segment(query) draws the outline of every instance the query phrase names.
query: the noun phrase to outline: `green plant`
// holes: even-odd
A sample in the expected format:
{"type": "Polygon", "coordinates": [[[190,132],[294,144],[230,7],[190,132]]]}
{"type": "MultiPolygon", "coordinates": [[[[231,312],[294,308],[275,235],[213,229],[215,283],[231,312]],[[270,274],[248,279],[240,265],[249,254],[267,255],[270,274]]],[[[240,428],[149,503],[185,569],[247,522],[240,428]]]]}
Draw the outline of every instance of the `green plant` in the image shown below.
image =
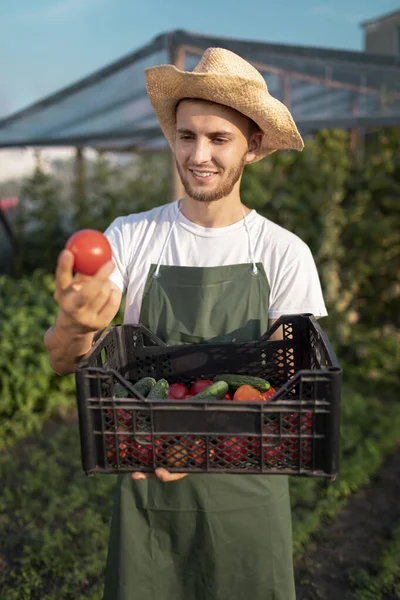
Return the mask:
{"type": "Polygon", "coordinates": [[[104,153],[99,153],[92,172],[85,184],[85,191],[80,190],[78,195],[74,191],[70,202],[74,208],[73,230],[89,227],[103,232],[116,217],[123,215],[148,210],[153,207],[168,202],[170,195],[170,157],[168,153],[133,154],[130,161],[123,165],[113,165],[104,153]]]}
{"type": "Polygon", "coordinates": [[[0,320],[2,324],[0,336],[0,395],[2,399],[0,410],[0,445],[7,446],[23,436],[38,431],[44,419],[48,418],[52,413],[62,415],[73,406],[74,382],[72,375],[61,379],[51,370],[43,342],[44,331],[53,324],[56,314],[56,304],[52,297],[54,286],[54,278],[42,271],[35,271],[32,276],[16,280],[5,276],[0,276],[0,295],[3,301],[0,306],[0,320]]]}
{"type": "Polygon", "coordinates": [[[394,525],[390,539],[381,541],[382,551],[373,568],[373,572],[369,572],[364,569],[352,570],[348,575],[350,585],[354,593],[354,600],[380,600],[388,594],[389,597],[398,598],[399,594],[394,591],[395,579],[400,576],[400,523],[398,522],[394,525]]]}
{"type": "Polygon", "coordinates": [[[398,433],[400,426],[400,405],[395,399],[388,403],[373,395],[362,394],[347,384],[343,388],[342,411],[342,419],[340,433],[341,454],[340,459],[339,475],[336,481],[331,483],[312,479],[294,479],[290,480],[293,515],[293,552],[296,560],[302,556],[311,535],[320,525],[324,519],[332,519],[344,504],[349,496],[368,483],[369,478],[380,468],[386,455],[396,449],[398,442],[398,433]]]}
{"type": "MultiPolygon", "coordinates": [[[[63,417],[76,407],[75,380],[73,374],[61,378],[51,368],[43,340],[44,333],[55,321],[58,308],[53,296],[55,284],[54,276],[37,269],[31,275],[15,279],[4,275],[0,277],[0,321],[2,325],[0,332],[0,439],[0,447],[8,447],[26,435],[38,432],[43,422],[51,416],[63,417]]],[[[123,306],[113,322],[121,322],[123,306]]]]}
{"type": "Polygon", "coordinates": [[[22,187],[20,200],[13,225],[15,236],[18,241],[17,252],[14,258],[14,269],[16,274],[20,275],[38,268],[50,271],[55,269],[57,255],[61,251],[67,237],[67,231],[64,225],[65,221],[60,194],[60,186],[56,184],[52,176],[44,172],[38,164],[32,176],[27,179],[22,187]]]}

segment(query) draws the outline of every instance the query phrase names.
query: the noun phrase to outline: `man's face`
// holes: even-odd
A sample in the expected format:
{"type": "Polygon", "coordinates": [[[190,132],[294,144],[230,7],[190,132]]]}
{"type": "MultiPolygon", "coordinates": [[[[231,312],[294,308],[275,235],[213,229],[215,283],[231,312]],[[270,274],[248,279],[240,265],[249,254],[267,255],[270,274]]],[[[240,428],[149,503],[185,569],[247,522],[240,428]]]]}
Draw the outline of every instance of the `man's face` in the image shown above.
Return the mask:
{"type": "Polygon", "coordinates": [[[177,168],[184,188],[188,196],[195,200],[209,202],[221,199],[229,195],[235,187],[240,185],[240,181],[245,164],[255,156],[254,152],[249,152],[249,120],[235,110],[215,104],[200,101],[188,101],[184,100],[178,105],[176,117],[176,140],[175,151],[177,168]]]}

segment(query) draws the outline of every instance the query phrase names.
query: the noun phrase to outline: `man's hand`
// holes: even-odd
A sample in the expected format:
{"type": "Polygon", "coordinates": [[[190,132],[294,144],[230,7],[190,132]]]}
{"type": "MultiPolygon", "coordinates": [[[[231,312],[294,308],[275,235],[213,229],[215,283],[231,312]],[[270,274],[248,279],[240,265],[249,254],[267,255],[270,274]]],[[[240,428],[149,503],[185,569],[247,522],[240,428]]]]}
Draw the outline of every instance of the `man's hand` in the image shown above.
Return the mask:
{"type": "Polygon", "coordinates": [[[122,291],[108,279],[115,266],[111,261],[102,266],[92,277],[73,273],[74,256],[70,251],[64,250],[59,256],[55,278],[56,286],[54,297],[59,306],[59,309],[55,324],[46,331],[44,337],[44,343],[49,355],[49,363],[58,375],[65,375],[74,371],[76,365],[91,348],[96,332],[101,331],[106,328],[118,312],[122,297],[122,291]]]}
{"type": "Polygon", "coordinates": [[[70,251],[64,250],[59,257],[56,272],[56,289],[54,295],[60,309],[57,321],[59,326],[69,328],[71,332],[78,334],[94,333],[107,327],[114,317],[119,307],[122,295],[117,286],[109,280],[109,275],[113,272],[115,265],[111,260],[105,264],[92,276],[88,276],[79,274],[73,275],[73,267],[74,257],[70,251]]]}
{"type": "Polygon", "coordinates": [[[154,473],[148,474],[149,473],[136,472],[132,473],[132,480],[139,480],[157,477],[163,482],[171,482],[179,480],[187,476],[187,473],[171,473],[167,470],[163,468],[157,468],[154,473]]]}

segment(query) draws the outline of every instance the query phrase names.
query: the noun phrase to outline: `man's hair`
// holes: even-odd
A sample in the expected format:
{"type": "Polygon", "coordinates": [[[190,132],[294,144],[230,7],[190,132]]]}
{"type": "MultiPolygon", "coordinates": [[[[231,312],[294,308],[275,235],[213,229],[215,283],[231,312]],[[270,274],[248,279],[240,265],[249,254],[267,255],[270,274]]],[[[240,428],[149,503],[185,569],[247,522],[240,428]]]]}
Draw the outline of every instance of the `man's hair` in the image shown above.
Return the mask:
{"type": "MultiPolygon", "coordinates": [[[[224,108],[232,110],[239,112],[232,108],[222,104],[209,100],[198,98],[181,98],[175,106],[175,119],[176,117],[177,111],[179,104],[183,101],[194,102],[192,103],[199,102],[203,102],[209,104],[215,104],[224,108]]],[[[252,137],[256,133],[261,131],[259,126],[251,119],[242,113],[238,113],[246,117],[249,122],[249,136],[252,137]]]]}
{"type": "Polygon", "coordinates": [[[247,116],[249,123],[249,133],[250,137],[259,132],[261,132],[261,130],[257,123],[248,117],[247,116]]]}

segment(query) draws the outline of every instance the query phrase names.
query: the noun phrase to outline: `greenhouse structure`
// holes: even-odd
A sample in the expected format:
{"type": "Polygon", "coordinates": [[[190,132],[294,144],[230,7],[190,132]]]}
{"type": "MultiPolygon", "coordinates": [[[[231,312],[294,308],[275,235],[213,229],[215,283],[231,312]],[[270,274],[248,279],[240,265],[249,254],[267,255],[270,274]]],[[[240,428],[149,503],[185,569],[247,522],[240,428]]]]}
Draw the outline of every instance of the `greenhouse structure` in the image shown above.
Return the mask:
{"type": "Polygon", "coordinates": [[[147,150],[166,149],[167,145],[146,93],[144,71],[146,67],[162,64],[174,64],[178,69],[192,70],[207,47],[223,47],[235,52],[252,63],[264,76],[271,94],[282,101],[291,111],[300,131],[304,135],[326,128],[344,128],[352,130],[400,125],[400,58],[353,51],[337,50],[214,37],[177,30],[160,35],[148,44],[129,55],[77,82],[0,121],[0,148],[68,146],[77,148],[78,162],[82,160],[82,149],[86,147],[107,151],[147,150]]]}

